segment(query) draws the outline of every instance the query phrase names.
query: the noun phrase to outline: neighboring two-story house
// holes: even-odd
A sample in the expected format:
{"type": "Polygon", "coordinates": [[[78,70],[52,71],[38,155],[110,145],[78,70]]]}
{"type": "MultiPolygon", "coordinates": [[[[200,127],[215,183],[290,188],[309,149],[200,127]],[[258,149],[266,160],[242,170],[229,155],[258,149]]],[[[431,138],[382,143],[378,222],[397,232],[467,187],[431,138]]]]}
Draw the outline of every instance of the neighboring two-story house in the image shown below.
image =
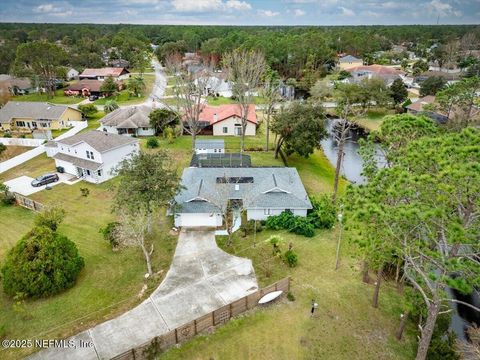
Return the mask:
{"type": "Polygon", "coordinates": [[[57,141],[52,141],[46,144],[47,151],[47,155],[54,158],[58,170],[71,174],[83,179],[88,182],[95,183],[101,183],[115,176],[114,171],[122,161],[128,158],[139,151],[138,139],[95,130],[89,132],[77,134],[73,136],[57,141]]]}
{"type": "MultiPolygon", "coordinates": [[[[204,127],[201,134],[219,136],[238,136],[242,135],[242,131],[241,110],[239,104],[228,104],[230,105],[212,106],[205,105],[199,115],[199,120],[203,125],[204,127]]],[[[245,131],[245,136],[255,136],[256,132],[256,128],[258,123],[254,104],[250,104],[248,109],[247,120],[247,125],[245,131]]]]}
{"type": "Polygon", "coordinates": [[[136,106],[117,109],[109,113],[103,118],[100,121],[103,131],[116,134],[132,136],[151,136],[155,135],[155,129],[150,124],[149,114],[151,113],[152,108],[143,104],[142,106],[136,106]]]}
{"type": "Polygon", "coordinates": [[[82,113],[77,109],[63,105],[56,105],[44,102],[23,102],[9,101],[4,107],[0,109],[0,130],[7,131],[31,131],[35,129],[49,130],[53,130],[65,128],[69,127],[69,121],[78,121],[82,120],[82,113]]]}
{"type": "Polygon", "coordinates": [[[129,78],[129,74],[130,74],[128,70],[124,68],[110,67],[104,68],[87,68],[78,76],[80,80],[97,80],[104,81],[108,77],[112,77],[116,81],[124,80],[129,78]]]}

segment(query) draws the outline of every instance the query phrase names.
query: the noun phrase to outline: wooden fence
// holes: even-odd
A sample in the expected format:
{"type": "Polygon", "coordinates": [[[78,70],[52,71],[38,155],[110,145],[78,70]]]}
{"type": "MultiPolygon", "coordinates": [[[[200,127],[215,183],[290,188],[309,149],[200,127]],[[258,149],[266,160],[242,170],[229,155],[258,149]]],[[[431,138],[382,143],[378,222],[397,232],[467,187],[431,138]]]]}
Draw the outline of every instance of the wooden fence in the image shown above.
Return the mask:
{"type": "Polygon", "coordinates": [[[44,207],[44,205],[38,202],[20,194],[15,192],[9,192],[9,196],[10,195],[14,197],[17,204],[24,207],[38,212],[42,210],[44,207]]]}
{"type": "Polygon", "coordinates": [[[153,358],[160,353],[175,345],[188,340],[199,334],[212,332],[215,328],[224,324],[234,317],[256,307],[260,298],[269,293],[274,291],[283,290],[282,296],[289,292],[290,284],[290,278],[287,277],[269,286],[213,311],[210,313],[196,319],[160,336],[154,338],[150,341],[113,358],[115,360],[140,360],[153,358]]]}

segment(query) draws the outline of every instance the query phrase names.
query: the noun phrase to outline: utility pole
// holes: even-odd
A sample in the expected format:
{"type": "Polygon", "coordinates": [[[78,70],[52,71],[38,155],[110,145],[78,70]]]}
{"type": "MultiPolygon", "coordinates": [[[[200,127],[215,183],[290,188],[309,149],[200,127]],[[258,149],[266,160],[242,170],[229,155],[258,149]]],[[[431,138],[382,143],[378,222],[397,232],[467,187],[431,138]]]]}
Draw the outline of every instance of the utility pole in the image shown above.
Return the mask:
{"type": "Polygon", "coordinates": [[[341,213],[339,213],[337,217],[338,217],[339,225],[340,227],[339,232],[338,243],[337,241],[336,259],[335,270],[338,270],[339,266],[339,257],[341,241],[342,231],[342,224],[343,214],[341,213]]]}

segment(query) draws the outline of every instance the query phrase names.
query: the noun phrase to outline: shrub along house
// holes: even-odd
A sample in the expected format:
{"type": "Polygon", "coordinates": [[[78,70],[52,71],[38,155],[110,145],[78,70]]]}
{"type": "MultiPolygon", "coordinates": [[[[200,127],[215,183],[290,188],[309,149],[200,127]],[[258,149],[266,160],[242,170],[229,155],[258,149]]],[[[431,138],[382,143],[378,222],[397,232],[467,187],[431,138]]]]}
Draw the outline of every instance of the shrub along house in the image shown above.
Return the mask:
{"type": "Polygon", "coordinates": [[[60,105],[56,105],[44,102],[21,102],[9,101],[4,107],[0,109],[0,129],[4,131],[9,131],[30,132],[36,129],[51,130],[66,128],[69,126],[69,121],[77,121],[82,120],[82,115],[79,110],[68,106],[60,105]]]}
{"type": "Polygon", "coordinates": [[[135,136],[151,136],[155,135],[155,129],[150,124],[149,115],[153,108],[143,105],[145,106],[136,106],[124,108],[120,108],[113,111],[100,120],[102,126],[102,130],[105,132],[122,135],[135,136]]]}
{"type": "Polygon", "coordinates": [[[121,162],[139,151],[139,147],[138,140],[133,138],[95,130],[89,132],[77,134],[73,136],[56,141],[52,141],[46,144],[47,150],[47,155],[54,158],[56,166],[61,168],[65,172],[92,183],[101,183],[115,176],[113,171],[121,162]]]}
{"type": "Polygon", "coordinates": [[[181,182],[184,189],[174,198],[174,204],[170,210],[170,214],[174,214],[175,226],[182,227],[208,226],[215,227],[221,226],[223,221],[222,212],[226,209],[229,202],[234,206],[246,210],[248,220],[264,220],[272,215],[277,215],[288,210],[296,215],[305,217],[308,210],[312,208],[310,201],[296,169],[283,167],[273,168],[207,168],[191,167],[184,169],[181,182]]]}
{"type": "MultiPolygon", "coordinates": [[[[241,136],[242,132],[241,110],[239,104],[229,104],[231,105],[211,106],[205,105],[199,115],[199,120],[203,125],[204,127],[201,134],[205,135],[224,136],[241,136]]],[[[258,124],[254,104],[250,104],[248,109],[247,120],[247,125],[245,131],[245,136],[255,136],[257,124],[258,124]]]]}

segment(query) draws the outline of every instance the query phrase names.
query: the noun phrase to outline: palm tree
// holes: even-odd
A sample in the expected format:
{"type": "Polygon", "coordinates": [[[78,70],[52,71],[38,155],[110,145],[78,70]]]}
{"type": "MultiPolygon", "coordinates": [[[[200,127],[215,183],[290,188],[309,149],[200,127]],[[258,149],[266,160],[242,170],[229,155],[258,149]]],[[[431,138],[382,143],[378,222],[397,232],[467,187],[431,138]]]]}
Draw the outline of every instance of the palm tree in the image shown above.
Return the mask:
{"type": "Polygon", "coordinates": [[[128,84],[128,88],[133,96],[138,96],[144,92],[146,88],[145,82],[143,77],[139,76],[137,77],[131,78],[128,84]]]}
{"type": "Polygon", "coordinates": [[[109,113],[119,108],[119,106],[115,100],[107,100],[104,106],[104,111],[105,113],[109,113]]]}

